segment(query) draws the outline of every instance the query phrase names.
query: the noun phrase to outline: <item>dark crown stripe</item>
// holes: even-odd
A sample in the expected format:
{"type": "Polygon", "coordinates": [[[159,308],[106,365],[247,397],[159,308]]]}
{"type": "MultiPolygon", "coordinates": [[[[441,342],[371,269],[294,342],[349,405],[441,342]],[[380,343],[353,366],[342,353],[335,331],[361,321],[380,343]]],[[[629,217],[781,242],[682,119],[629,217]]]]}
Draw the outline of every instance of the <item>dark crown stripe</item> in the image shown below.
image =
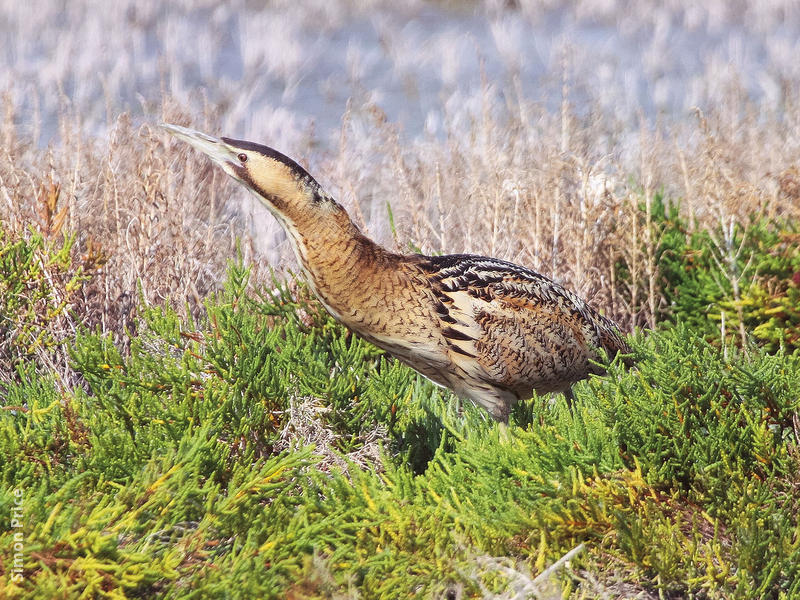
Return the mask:
{"type": "Polygon", "coordinates": [[[278,151],[270,147],[245,140],[238,140],[225,137],[221,137],[222,141],[235,148],[259,153],[266,157],[271,158],[286,165],[299,177],[317,183],[315,179],[301,166],[297,162],[278,151]]]}

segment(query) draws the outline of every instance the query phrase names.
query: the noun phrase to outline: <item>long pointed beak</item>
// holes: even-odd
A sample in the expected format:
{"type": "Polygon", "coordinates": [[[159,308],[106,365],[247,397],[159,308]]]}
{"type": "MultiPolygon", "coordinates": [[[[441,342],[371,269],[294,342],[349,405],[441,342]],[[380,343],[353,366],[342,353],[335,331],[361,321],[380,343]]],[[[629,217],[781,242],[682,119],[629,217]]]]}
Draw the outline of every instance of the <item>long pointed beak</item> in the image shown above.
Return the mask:
{"type": "Polygon", "coordinates": [[[238,151],[220,139],[195,130],[167,123],[160,123],[160,126],[176,137],[184,141],[207,155],[215,162],[221,166],[226,173],[238,179],[238,177],[233,167],[239,165],[239,161],[237,157],[238,151]]]}

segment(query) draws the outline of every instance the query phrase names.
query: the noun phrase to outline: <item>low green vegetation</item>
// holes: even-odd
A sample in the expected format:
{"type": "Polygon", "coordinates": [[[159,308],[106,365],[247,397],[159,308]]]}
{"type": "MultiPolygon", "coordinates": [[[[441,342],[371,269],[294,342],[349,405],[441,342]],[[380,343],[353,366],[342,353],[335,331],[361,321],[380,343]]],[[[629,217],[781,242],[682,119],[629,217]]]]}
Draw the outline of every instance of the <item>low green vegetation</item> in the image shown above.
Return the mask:
{"type": "Polygon", "coordinates": [[[800,229],[795,221],[774,220],[753,216],[745,226],[731,221],[712,229],[692,229],[687,219],[681,215],[678,205],[667,205],[662,197],[657,197],[653,213],[654,228],[659,240],[656,256],[660,280],[658,286],[664,300],[657,317],[661,324],[682,323],[716,345],[759,346],[773,353],[783,346],[792,351],[800,349],[800,229]]]}
{"type": "Polygon", "coordinates": [[[732,229],[728,247],[721,232],[690,232],[678,213],[662,203],[656,212],[663,311],[659,329],[632,337],[636,369],[612,363],[608,374],[576,385],[576,411],[571,414],[562,398],[538,397],[517,407],[507,428],[499,427],[471,404],[463,404],[336,324],[302,288],[277,280],[254,289],[245,266],[232,264],[224,290],[206,300],[204,317],[195,320],[139,300],[137,322],[121,341],[87,326],[53,325],[90,277],[91,265],[76,258],[69,239],[52,244],[37,234],[0,232],[0,326],[5,374],[0,392],[0,523],[11,523],[21,505],[20,526],[0,530],[2,597],[15,598],[412,598],[532,597],[543,590],[534,577],[581,543],[584,549],[555,575],[557,597],[800,598],[800,377],[797,232],[784,224],[761,221],[732,229]],[[56,349],[67,351],[69,376],[43,358],[56,349]],[[17,581],[12,558],[20,551],[23,575],[17,581]]]}

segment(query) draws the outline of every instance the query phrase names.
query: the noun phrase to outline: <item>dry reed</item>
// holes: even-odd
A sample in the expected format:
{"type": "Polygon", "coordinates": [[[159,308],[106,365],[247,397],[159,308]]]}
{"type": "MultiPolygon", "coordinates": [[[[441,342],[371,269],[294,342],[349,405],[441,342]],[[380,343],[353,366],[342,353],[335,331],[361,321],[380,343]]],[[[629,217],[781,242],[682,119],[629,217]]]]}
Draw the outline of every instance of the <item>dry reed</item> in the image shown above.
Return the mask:
{"type": "MultiPolygon", "coordinates": [[[[800,130],[800,95],[792,88],[782,115],[760,114],[745,101],[666,127],[641,126],[638,139],[619,148],[612,123],[576,114],[566,101],[557,116],[521,97],[512,108],[495,106],[488,91],[465,132],[463,114],[451,115],[444,136],[408,141],[374,103],[352,104],[344,120],[339,146],[308,167],[349,209],[354,219],[376,239],[401,251],[417,248],[424,252],[470,252],[493,255],[532,267],[576,290],[627,328],[652,326],[661,307],[655,251],[659,241],[652,222],[652,201],[657,191],[680,205],[694,227],[725,233],[735,223],[746,223],[753,214],[797,218],[800,144],[784,132],[800,130]],[[619,282],[615,266],[621,259],[627,264],[631,278],[619,282]],[[390,228],[390,210],[397,229],[390,228]]],[[[43,209],[61,218],[59,229],[77,233],[76,255],[101,254],[106,260],[71,308],[77,322],[119,335],[135,324],[136,299],[152,304],[166,303],[198,315],[203,298],[221,285],[228,260],[236,258],[238,238],[244,256],[258,271],[254,280],[264,282],[267,264],[290,269],[294,262],[277,224],[240,189],[205,159],[171,140],[150,121],[136,127],[125,114],[115,120],[107,141],[88,138],[74,118],[63,116],[60,143],[44,151],[22,136],[14,122],[14,106],[7,99],[1,136],[6,142],[0,161],[0,198],[4,203],[3,226],[22,235],[31,226],[47,232],[41,216],[43,209]],[[49,186],[60,186],[60,206],[42,207],[43,192],[49,186]]],[[[193,119],[167,99],[160,118],[216,132],[214,114],[193,119]]],[[[714,233],[720,260],[730,262],[738,251],[725,236],[714,233]]],[[[729,273],[735,288],[740,273],[729,273]]]]}

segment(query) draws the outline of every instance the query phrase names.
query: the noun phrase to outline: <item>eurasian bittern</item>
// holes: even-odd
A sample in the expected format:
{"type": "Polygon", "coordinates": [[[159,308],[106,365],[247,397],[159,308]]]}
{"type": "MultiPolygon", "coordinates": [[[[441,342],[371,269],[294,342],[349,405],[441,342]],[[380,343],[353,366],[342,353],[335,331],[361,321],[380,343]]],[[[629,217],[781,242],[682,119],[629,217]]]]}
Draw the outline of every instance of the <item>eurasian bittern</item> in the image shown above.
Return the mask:
{"type": "Polygon", "coordinates": [[[299,164],[274,149],[251,142],[211,136],[179,126],[164,124],[165,129],[208,155],[228,174],[252,191],[283,226],[313,292],[337,321],[435,382],[482,406],[497,420],[505,422],[514,403],[538,393],[563,391],[570,401],[572,383],[603,371],[594,363],[601,358],[600,348],[610,355],[630,352],[616,325],[569,290],[530,269],[497,259],[465,254],[438,256],[392,253],[363,235],[344,210],[299,164]]]}

